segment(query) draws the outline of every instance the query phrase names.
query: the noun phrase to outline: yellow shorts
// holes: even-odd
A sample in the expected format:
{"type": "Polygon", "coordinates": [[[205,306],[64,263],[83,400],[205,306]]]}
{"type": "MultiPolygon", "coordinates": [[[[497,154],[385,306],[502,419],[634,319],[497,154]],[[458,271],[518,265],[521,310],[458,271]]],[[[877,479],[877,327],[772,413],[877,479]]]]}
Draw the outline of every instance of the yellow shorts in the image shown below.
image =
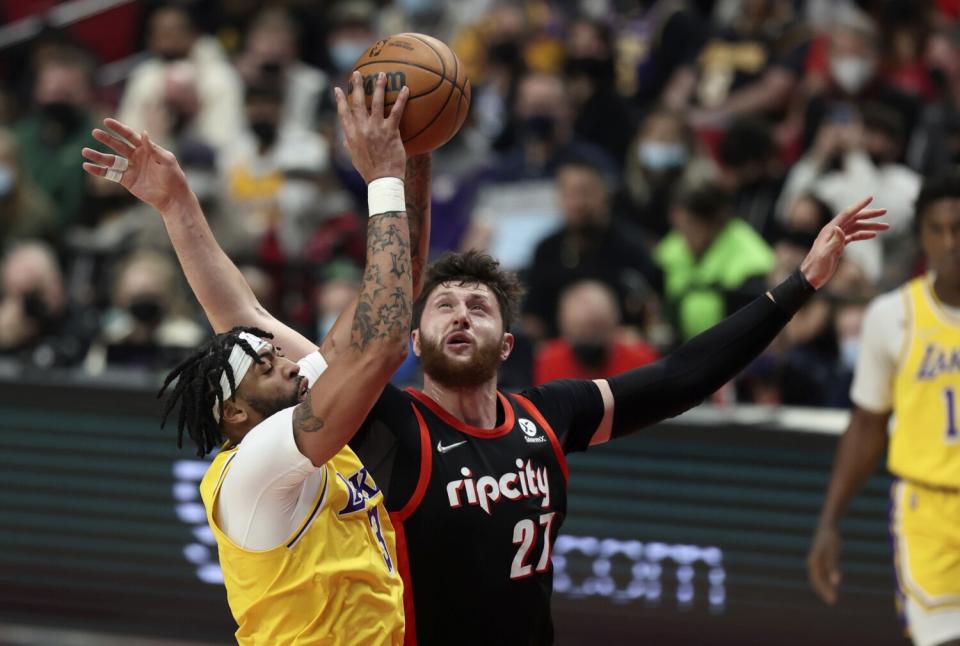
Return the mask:
{"type": "Polygon", "coordinates": [[[937,643],[944,637],[952,638],[960,637],[960,493],[932,488],[912,482],[900,480],[892,485],[891,532],[894,543],[894,558],[900,592],[905,602],[907,619],[915,644],[937,643]]]}

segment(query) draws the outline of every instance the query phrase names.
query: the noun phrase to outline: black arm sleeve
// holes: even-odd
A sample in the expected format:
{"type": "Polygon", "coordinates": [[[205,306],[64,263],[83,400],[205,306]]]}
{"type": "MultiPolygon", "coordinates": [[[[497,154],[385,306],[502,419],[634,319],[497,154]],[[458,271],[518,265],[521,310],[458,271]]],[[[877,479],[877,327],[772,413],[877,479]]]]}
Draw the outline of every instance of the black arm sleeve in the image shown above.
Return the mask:
{"type": "Polygon", "coordinates": [[[586,450],[604,415],[604,403],[598,387],[593,381],[565,379],[549,382],[540,386],[526,390],[521,393],[534,404],[555,432],[565,453],[586,450]]]}
{"type": "Polygon", "coordinates": [[[669,355],[654,363],[608,379],[614,399],[614,413],[612,437],[618,437],[635,431],[666,418],[675,416],[695,406],[733,377],[754,359],[777,335],[791,318],[791,314],[775,303],[766,295],[762,295],[747,306],[708,330],[693,338],[669,355]]]}

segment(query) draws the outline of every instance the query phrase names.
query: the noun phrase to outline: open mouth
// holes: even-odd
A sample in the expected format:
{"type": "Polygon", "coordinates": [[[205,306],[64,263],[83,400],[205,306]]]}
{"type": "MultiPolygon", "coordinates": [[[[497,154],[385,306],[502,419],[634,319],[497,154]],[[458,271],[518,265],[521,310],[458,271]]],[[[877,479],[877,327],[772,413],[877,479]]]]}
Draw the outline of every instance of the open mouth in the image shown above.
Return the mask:
{"type": "Polygon", "coordinates": [[[307,381],[304,377],[300,377],[300,382],[298,392],[298,397],[300,401],[303,401],[308,391],[308,386],[307,381]]]}
{"type": "Polygon", "coordinates": [[[446,337],[445,345],[456,350],[460,350],[468,348],[473,342],[472,336],[465,332],[453,332],[446,337]]]}

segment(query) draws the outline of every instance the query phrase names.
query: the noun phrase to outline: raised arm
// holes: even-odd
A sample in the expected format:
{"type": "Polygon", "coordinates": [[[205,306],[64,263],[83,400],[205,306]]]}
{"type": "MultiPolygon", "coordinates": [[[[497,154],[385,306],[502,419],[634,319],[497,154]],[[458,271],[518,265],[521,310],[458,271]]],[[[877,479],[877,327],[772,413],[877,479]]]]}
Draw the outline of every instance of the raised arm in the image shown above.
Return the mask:
{"type": "Polygon", "coordinates": [[[93,137],[110,148],[117,154],[105,154],[85,147],[82,152],[86,161],[82,166],[89,174],[117,181],[135,196],[159,212],[187,279],[214,330],[219,333],[237,326],[253,326],[273,333],[275,342],[288,355],[297,359],[315,350],[316,345],[275,318],[260,305],[241,273],[215,240],[195,194],[189,188],[185,175],[173,154],[152,142],[146,132],[139,134],[125,124],[113,119],[105,119],[105,129],[94,129],[93,137]]]}
{"type": "Polygon", "coordinates": [[[872,238],[888,228],[887,224],[872,221],[885,213],[885,209],[865,209],[873,198],[868,198],[847,208],[824,227],[798,270],[779,285],[715,326],[690,340],[674,352],[657,362],[607,379],[595,381],[604,400],[604,418],[591,439],[591,444],[602,443],[612,438],[631,433],[663,419],[675,416],[697,405],[738,373],[766,348],[813,292],[830,280],[848,243],[872,238]]]}
{"type": "Polygon", "coordinates": [[[355,72],[351,81],[352,90],[349,102],[340,90],[336,90],[337,108],[353,163],[368,185],[370,214],[367,236],[367,262],[357,304],[351,325],[349,343],[328,359],[329,367],[315,382],[306,400],[297,406],[293,415],[293,429],[298,448],[316,465],[322,464],[346,444],[366,417],[384,387],[406,356],[412,309],[411,248],[403,195],[403,179],[406,157],[399,131],[399,122],[409,94],[408,87],[402,89],[388,116],[384,116],[385,75],[380,73],[376,82],[370,111],[366,108],[361,75],[355,72]]]}
{"type": "MultiPolygon", "coordinates": [[[[413,289],[413,299],[417,298],[423,285],[424,271],[428,260],[431,219],[431,179],[432,161],[430,153],[407,158],[405,173],[406,211],[410,234],[413,289]]],[[[321,343],[321,353],[329,361],[349,340],[352,321],[358,300],[354,299],[351,303],[338,317],[332,328],[321,343]]]]}

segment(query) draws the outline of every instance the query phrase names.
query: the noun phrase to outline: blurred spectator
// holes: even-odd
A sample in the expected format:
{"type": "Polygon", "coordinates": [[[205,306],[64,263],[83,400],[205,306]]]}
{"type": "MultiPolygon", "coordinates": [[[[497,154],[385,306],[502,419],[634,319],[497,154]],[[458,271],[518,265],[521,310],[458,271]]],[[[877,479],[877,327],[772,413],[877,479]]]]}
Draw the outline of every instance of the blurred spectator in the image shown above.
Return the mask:
{"type": "Polygon", "coordinates": [[[237,72],[226,58],[218,42],[211,37],[199,34],[190,12],[183,3],[171,2],[159,6],[149,18],[147,30],[147,45],[152,56],[132,70],[119,106],[119,119],[138,131],[147,129],[157,143],[176,151],[183,140],[198,140],[218,150],[233,142],[242,129],[242,84],[237,72]]]}
{"type": "Polygon", "coordinates": [[[627,199],[621,201],[623,209],[653,242],[658,242],[669,230],[669,210],[674,196],[679,187],[695,185],[716,177],[718,172],[715,164],[707,156],[700,154],[694,134],[680,113],[665,109],[659,109],[650,113],[641,124],[627,154],[622,195],[627,199]]]}
{"type": "Polygon", "coordinates": [[[53,242],[58,236],[60,227],[54,207],[48,198],[38,190],[30,178],[25,175],[17,153],[17,142],[12,132],[0,128],[0,243],[7,243],[12,240],[27,238],[40,238],[53,242]]]}
{"type": "Polygon", "coordinates": [[[319,342],[329,333],[338,317],[354,299],[358,293],[361,282],[361,273],[357,266],[350,261],[340,260],[328,264],[322,271],[322,280],[315,290],[315,298],[317,319],[315,329],[314,338],[319,342]]]}
{"type": "Polygon", "coordinates": [[[627,323],[641,325],[645,323],[645,306],[647,301],[662,290],[662,274],[651,260],[639,235],[624,224],[612,218],[610,208],[610,190],[600,169],[584,161],[570,161],[561,166],[557,174],[556,187],[564,223],[562,228],[542,241],[536,248],[527,281],[530,289],[524,308],[524,328],[533,339],[553,338],[558,334],[557,309],[561,293],[571,284],[587,279],[596,280],[614,289],[627,323]]]}
{"type": "Polygon", "coordinates": [[[34,111],[14,125],[21,168],[27,178],[48,197],[54,206],[58,226],[63,229],[74,223],[80,216],[85,198],[86,176],[76,159],[83,146],[99,146],[90,136],[93,125],[93,64],[86,55],[76,50],[61,49],[47,56],[40,64],[33,88],[34,111]]]}
{"type": "Polygon", "coordinates": [[[847,257],[856,261],[871,280],[892,284],[905,280],[902,263],[885,263],[884,250],[903,246],[903,237],[908,231],[913,212],[913,204],[920,187],[921,178],[916,172],[900,162],[905,144],[905,132],[901,114],[883,105],[868,103],[863,106],[862,115],[854,115],[848,123],[824,123],[810,152],[792,167],[777,208],[784,215],[798,195],[810,192],[826,203],[835,212],[867,195],[873,195],[877,203],[888,210],[885,220],[891,224],[891,229],[884,236],[849,248],[847,257]]]}
{"type": "Polygon", "coordinates": [[[465,248],[486,250],[499,259],[503,267],[516,270],[529,265],[534,246],[560,223],[553,179],[565,161],[580,158],[596,168],[611,185],[616,185],[618,176],[615,164],[602,150],[577,138],[572,131],[572,107],[561,77],[531,72],[520,83],[515,110],[518,132],[517,144],[509,151],[496,157],[482,179],[475,206],[473,218],[463,244],[465,248]]]}
{"type": "Polygon", "coordinates": [[[678,109],[690,106],[699,108],[693,116],[696,126],[720,125],[728,118],[745,114],[777,115],[783,112],[803,73],[803,67],[809,43],[809,33],[805,26],[795,19],[791,0],[742,0],[737,18],[728,26],[717,29],[707,40],[697,60],[695,68],[687,67],[679,69],[666,90],[665,99],[671,107],[678,109]]]}
{"type": "Polygon", "coordinates": [[[775,206],[784,184],[784,167],[779,158],[772,131],[768,123],[757,117],[745,117],[736,120],[725,135],[720,147],[719,153],[722,170],[720,181],[733,197],[734,213],[749,224],[768,241],[774,238],[775,206]]]}
{"type": "Polygon", "coordinates": [[[628,339],[619,332],[620,314],[615,293],[605,284],[595,281],[583,281],[569,286],[560,296],[558,316],[560,337],[543,344],[536,353],[534,363],[534,384],[541,384],[552,380],[568,378],[583,379],[596,379],[612,376],[654,361],[658,358],[657,352],[641,340],[628,339]]]}
{"type": "Polygon", "coordinates": [[[929,39],[926,56],[935,93],[934,101],[924,109],[909,148],[908,161],[912,167],[925,176],[936,175],[960,163],[960,25],[952,25],[935,32],[929,39]]]}
{"type": "Polygon", "coordinates": [[[316,178],[329,166],[329,145],[320,135],[297,124],[282,121],[283,105],[283,89],[277,77],[268,77],[248,86],[245,99],[246,121],[249,125],[223,152],[221,166],[225,195],[223,218],[215,227],[219,239],[226,249],[240,254],[257,252],[268,234],[275,235],[284,258],[292,259],[299,258],[308,242],[324,208],[316,178]]]}
{"type": "Polygon", "coordinates": [[[524,8],[516,3],[497,3],[481,25],[469,29],[457,39],[457,50],[474,87],[471,109],[471,118],[476,122],[478,130],[490,140],[493,148],[499,152],[514,145],[515,136],[511,106],[515,105],[518,85],[526,70],[523,52],[527,27],[524,8]]]}
{"type": "Polygon", "coordinates": [[[825,79],[813,74],[808,84],[812,94],[805,113],[803,141],[805,150],[813,143],[822,126],[828,123],[849,124],[863,104],[869,102],[883,105],[898,112],[901,116],[903,132],[909,137],[917,120],[918,104],[914,98],[898,90],[882,77],[880,67],[882,56],[880,36],[876,26],[870,17],[854,9],[840,12],[830,33],[827,66],[825,79]]]}
{"type": "Polygon", "coordinates": [[[330,6],[330,29],[326,38],[327,53],[329,57],[329,70],[334,76],[333,81],[335,85],[345,78],[356,62],[376,39],[372,25],[376,9],[373,3],[366,0],[345,0],[330,6]]]}
{"type": "Polygon", "coordinates": [[[708,23],[693,4],[684,0],[615,0],[612,4],[613,15],[608,18],[613,25],[616,54],[617,88],[623,96],[633,97],[640,106],[656,104],[663,99],[670,105],[683,105],[683,97],[671,99],[662,95],[671,78],[681,69],[693,68],[708,32],[708,23]]]}
{"type": "Polygon", "coordinates": [[[177,267],[168,256],[149,251],[135,253],[125,261],[115,282],[110,309],[105,313],[100,337],[91,349],[86,359],[86,369],[95,375],[108,366],[158,370],[174,364],[182,351],[194,348],[206,336],[203,328],[186,315],[188,308],[179,288],[179,277],[177,267]]]}
{"type": "Polygon", "coordinates": [[[3,259],[2,270],[3,297],[0,303],[0,354],[13,356],[28,364],[43,368],[74,365],[82,358],[95,323],[84,313],[72,310],[69,306],[62,273],[52,249],[43,242],[25,241],[13,247],[3,259]]]}
{"type": "Polygon", "coordinates": [[[664,272],[666,316],[676,327],[682,339],[687,339],[710,327],[766,290],[765,277],[775,262],[772,250],[750,225],[734,216],[730,195],[717,185],[707,184],[683,192],[678,196],[671,214],[673,229],[656,248],[655,259],[664,272]]]}
{"type": "Polygon", "coordinates": [[[576,135],[602,149],[619,164],[623,164],[629,142],[627,134],[633,130],[630,116],[625,103],[616,90],[614,53],[610,30],[600,22],[583,19],[579,19],[570,26],[567,41],[567,56],[564,71],[575,114],[573,128],[576,135]]]}
{"type": "Polygon", "coordinates": [[[282,7],[271,7],[262,11],[254,20],[247,33],[243,50],[237,60],[237,67],[247,86],[264,78],[278,77],[283,88],[283,111],[281,119],[284,124],[308,129],[314,126],[323,93],[328,91],[328,79],[323,72],[304,63],[299,57],[300,35],[293,17],[282,7]]]}

